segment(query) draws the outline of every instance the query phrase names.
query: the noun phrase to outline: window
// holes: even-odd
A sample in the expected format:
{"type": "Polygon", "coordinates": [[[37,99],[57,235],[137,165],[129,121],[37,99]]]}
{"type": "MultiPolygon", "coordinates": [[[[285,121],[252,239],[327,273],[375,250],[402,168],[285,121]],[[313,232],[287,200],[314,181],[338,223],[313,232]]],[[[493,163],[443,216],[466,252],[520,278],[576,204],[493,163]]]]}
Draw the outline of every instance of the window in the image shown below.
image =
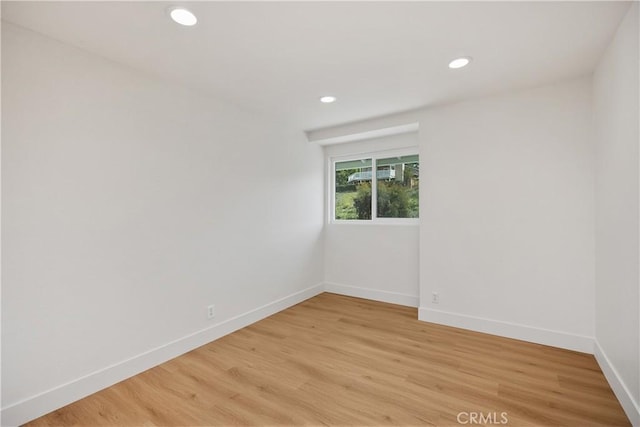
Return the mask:
{"type": "Polygon", "coordinates": [[[409,153],[402,153],[393,156],[389,152],[372,154],[365,156],[335,159],[331,162],[332,166],[332,214],[331,218],[335,221],[353,221],[362,220],[376,222],[415,223],[419,215],[419,159],[417,154],[409,153]],[[373,171],[376,171],[374,180],[373,171]]]}

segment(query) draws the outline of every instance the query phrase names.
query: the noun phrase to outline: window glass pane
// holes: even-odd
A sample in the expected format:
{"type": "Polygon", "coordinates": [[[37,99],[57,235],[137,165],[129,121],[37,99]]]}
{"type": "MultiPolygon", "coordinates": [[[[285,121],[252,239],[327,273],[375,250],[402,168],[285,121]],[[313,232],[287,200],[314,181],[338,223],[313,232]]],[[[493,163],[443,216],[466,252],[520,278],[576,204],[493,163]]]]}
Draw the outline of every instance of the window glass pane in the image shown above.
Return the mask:
{"type": "Polygon", "coordinates": [[[371,219],[371,193],[372,159],[362,159],[335,163],[335,220],[367,220],[371,219]]]}
{"type": "Polygon", "coordinates": [[[417,155],[396,157],[380,159],[376,161],[377,190],[377,217],[384,218],[419,218],[419,164],[417,155]]]}

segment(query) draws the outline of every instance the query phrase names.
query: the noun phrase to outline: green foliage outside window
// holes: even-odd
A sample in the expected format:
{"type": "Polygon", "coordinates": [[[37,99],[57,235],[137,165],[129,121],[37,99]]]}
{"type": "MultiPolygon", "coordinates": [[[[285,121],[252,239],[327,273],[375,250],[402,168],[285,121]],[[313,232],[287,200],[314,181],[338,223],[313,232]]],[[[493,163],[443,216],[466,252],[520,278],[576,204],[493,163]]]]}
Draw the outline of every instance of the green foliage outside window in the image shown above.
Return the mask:
{"type": "Polygon", "coordinates": [[[371,219],[371,187],[370,183],[366,182],[358,185],[357,191],[353,201],[357,214],[357,219],[364,219],[366,220],[371,219]]]}

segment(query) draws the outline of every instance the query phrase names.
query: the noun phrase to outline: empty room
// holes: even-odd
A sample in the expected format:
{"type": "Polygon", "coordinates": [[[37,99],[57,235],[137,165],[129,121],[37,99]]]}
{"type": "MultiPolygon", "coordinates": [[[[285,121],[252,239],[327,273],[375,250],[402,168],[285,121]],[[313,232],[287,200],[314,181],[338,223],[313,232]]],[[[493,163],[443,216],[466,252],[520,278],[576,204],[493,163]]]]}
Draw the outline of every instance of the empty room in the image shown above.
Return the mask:
{"type": "Polygon", "coordinates": [[[633,1],[352,1],[193,1],[1,1],[1,426],[434,426],[640,426],[640,3],[633,1]]]}

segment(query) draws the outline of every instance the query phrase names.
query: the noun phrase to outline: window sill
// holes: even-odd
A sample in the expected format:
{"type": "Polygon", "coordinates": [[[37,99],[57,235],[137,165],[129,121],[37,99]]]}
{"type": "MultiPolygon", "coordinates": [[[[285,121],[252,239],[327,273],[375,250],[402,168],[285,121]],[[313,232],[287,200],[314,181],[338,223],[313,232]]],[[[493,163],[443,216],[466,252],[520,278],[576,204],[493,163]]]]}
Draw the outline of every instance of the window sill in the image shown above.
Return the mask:
{"type": "Polygon", "coordinates": [[[368,226],[419,226],[420,224],[419,219],[386,219],[382,220],[378,219],[376,220],[333,220],[329,221],[329,225],[338,225],[340,226],[345,225],[368,226]]]}

